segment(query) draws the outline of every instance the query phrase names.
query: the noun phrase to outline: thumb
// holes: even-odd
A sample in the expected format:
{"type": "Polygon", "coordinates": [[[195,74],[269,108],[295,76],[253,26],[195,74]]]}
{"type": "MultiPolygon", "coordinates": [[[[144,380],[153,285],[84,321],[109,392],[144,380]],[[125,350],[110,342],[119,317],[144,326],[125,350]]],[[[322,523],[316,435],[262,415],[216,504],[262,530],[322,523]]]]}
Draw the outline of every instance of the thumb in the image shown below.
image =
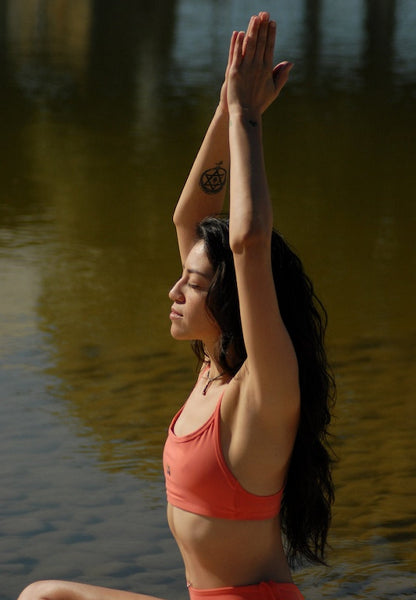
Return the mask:
{"type": "Polygon", "coordinates": [[[294,65],[295,64],[287,61],[284,61],[275,66],[273,70],[273,79],[275,86],[277,92],[279,93],[286,83],[288,79],[290,72],[294,65]]]}

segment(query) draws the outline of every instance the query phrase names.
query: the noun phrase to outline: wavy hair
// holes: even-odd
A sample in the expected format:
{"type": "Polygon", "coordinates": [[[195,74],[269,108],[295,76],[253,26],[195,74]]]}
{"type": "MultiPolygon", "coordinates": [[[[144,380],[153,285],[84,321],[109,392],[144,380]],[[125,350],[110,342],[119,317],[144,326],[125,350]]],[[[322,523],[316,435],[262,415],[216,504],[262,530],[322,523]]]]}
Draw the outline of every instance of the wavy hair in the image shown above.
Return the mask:
{"type": "MultiPolygon", "coordinates": [[[[333,455],[329,442],[328,428],[335,396],[335,383],[329,368],[324,344],[327,316],[325,309],[315,294],[312,283],[305,273],[301,261],[278,232],[273,229],[271,243],[272,270],[281,316],[294,346],[298,361],[301,405],[299,426],[293,449],[281,507],[281,518],[288,561],[293,566],[304,561],[325,564],[328,531],[331,520],[331,508],[334,501],[334,488],[331,473],[333,455]]],[[[197,227],[197,238],[203,240],[208,257],[214,269],[214,275],[207,296],[207,309],[219,325],[221,332],[218,349],[218,360],[223,370],[234,376],[247,358],[240,317],[238,295],[233,257],[229,244],[229,223],[227,218],[207,217],[197,227]]],[[[207,359],[201,340],[194,340],[192,347],[201,364],[207,359]]]]}

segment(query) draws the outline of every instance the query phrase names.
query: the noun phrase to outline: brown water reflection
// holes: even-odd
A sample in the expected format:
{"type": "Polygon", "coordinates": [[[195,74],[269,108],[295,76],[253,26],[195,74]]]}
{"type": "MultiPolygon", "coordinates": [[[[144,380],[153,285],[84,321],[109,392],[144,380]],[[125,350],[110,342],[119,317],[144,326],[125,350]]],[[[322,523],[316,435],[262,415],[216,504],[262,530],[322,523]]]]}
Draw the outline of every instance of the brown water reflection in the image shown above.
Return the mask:
{"type": "MultiPolygon", "coordinates": [[[[34,577],[66,577],[176,597],[183,597],[179,558],[166,540],[160,460],[166,425],[186,394],[195,372],[189,349],[170,340],[167,292],[180,267],[171,220],[173,205],[213,109],[225,62],[230,29],[243,26],[249,12],[276,7],[271,1],[195,2],[30,1],[10,0],[0,4],[0,75],[2,83],[0,197],[1,361],[3,477],[0,558],[4,598],[11,598],[34,577]],[[109,527],[114,550],[107,546],[109,527]]],[[[330,314],[329,343],[339,388],[333,441],[340,460],[336,470],[337,497],[331,538],[334,549],[329,570],[304,569],[297,576],[307,598],[405,598],[414,593],[416,523],[415,366],[416,331],[413,306],[416,290],[414,137],[416,129],[416,46],[413,37],[416,10],[412,1],[358,1],[348,3],[298,0],[281,6],[281,53],[297,64],[279,106],[265,117],[267,162],[277,225],[302,255],[330,314]]]]}

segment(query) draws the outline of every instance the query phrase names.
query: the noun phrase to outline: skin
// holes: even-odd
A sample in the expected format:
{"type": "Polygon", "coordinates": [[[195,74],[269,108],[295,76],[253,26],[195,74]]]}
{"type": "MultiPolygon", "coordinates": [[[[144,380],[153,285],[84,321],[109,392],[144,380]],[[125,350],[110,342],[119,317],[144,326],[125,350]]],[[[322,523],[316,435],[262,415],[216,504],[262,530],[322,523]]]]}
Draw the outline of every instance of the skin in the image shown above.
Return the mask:
{"type": "MultiPolygon", "coordinates": [[[[291,63],[272,64],[276,26],[264,12],[250,20],[247,34],[235,31],[231,40],[228,66],[219,106],[183,191],[174,216],[182,261],[193,252],[195,224],[205,216],[220,211],[222,204],[221,193],[214,199],[198,190],[197,179],[200,173],[214,164],[229,164],[231,156],[230,203],[230,243],[234,257],[244,338],[248,357],[240,372],[231,380],[226,378],[212,384],[205,399],[201,396],[202,380],[196,384],[175,426],[176,435],[186,435],[198,429],[213,412],[220,393],[224,391],[221,407],[221,441],[223,453],[229,468],[246,490],[259,495],[273,494],[283,486],[296,433],[299,415],[299,392],[296,356],[279,312],[270,263],[270,239],[273,218],[264,166],[261,133],[262,112],[275,100],[287,79],[291,63]],[[229,127],[225,135],[225,121],[229,127]]],[[[169,523],[184,559],[188,581],[196,588],[209,588],[233,585],[244,585],[270,579],[282,582],[292,581],[282,546],[279,518],[262,521],[229,521],[202,517],[169,505],[168,512],[169,523]]],[[[215,345],[202,338],[209,358],[211,377],[220,372],[215,353],[215,345]]]]}
{"type": "MultiPolygon", "coordinates": [[[[286,82],[292,65],[286,62],[272,66],[276,27],[267,12],[251,17],[246,33],[234,32],[231,39],[227,68],[218,106],[179,199],[174,216],[183,273],[168,295],[172,301],[171,334],[178,340],[202,339],[206,350],[212,378],[221,372],[216,357],[216,344],[219,334],[218,326],[205,309],[206,294],[213,271],[203,247],[195,238],[195,225],[206,216],[221,211],[225,194],[225,180],[214,193],[208,193],[201,183],[203,175],[219,165],[228,174],[232,163],[230,182],[230,244],[234,258],[247,360],[234,378],[223,376],[212,383],[203,396],[204,376],[198,379],[175,426],[175,434],[181,436],[195,431],[210,417],[222,392],[220,432],[222,452],[229,469],[247,491],[261,495],[275,494],[284,484],[298,424],[300,405],[297,364],[295,353],[279,312],[270,263],[270,241],[273,218],[264,165],[262,142],[262,114],[276,99],[286,82]]],[[[211,588],[256,583],[269,580],[292,582],[282,545],[279,517],[260,521],[238,521],[203,517],[168,505],[168,521],[184,560],[187,580],[196,588],[211,588]]],[[[34,583],[21,593],[20,600],[137,600],[145,596],[72,583],[51,581],[34,583]]]]}
{"type": "Polygon", "coordinates": [[[220,330],[214,319],[206,311],[206,299],[210,283],[213,276],[213,270],[207,256],[202,242],[198,242],[193,247],[187,257],[184,265],[182,275],[168,294],[173,303],[170,314],[171,324],[171,335],[178,340],[204,339],[206,345],[213,347],[220,334],[220,330]]]}

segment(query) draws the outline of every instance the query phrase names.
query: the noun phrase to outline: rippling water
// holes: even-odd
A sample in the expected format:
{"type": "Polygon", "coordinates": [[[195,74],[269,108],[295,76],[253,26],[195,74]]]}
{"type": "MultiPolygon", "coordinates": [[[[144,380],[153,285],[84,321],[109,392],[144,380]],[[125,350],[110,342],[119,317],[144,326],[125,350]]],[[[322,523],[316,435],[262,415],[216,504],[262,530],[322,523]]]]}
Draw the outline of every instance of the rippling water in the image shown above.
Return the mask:
{"type": "Polygon", "coordinates": [[[167,292],[180,267],[171,220],[172,209],[216,102],[227,53],[227,42],[231,29],[243,27],[249,13],[265,8],[279,14],[279,56],[295,61],[289,86],[265,119],[266,156],[277,225],[300,253],[329,311],[329,350],[338,383],[338,399],[333,429],[338,462],[335,473],[337,491],[328,568],[301,568],[295,576],[307,599],[408,598],[416,596],[416,455],[415,442],[416,332],[413,308],[416,294],[415,203],[416,8],[412,0],[355,1],[294,0],[290,3],[263,1],[148,2],[4,0],[0,5],[1,150],[0,189],[0,433],[0,600],[12,600],[27,583],[40,578],[73,579],[173,598],[186,598],[181,561],[166,526],[161,461],[162,446],[168,421],[184,399],[196,372],[189,348],[170,339],[167,292]]]}

